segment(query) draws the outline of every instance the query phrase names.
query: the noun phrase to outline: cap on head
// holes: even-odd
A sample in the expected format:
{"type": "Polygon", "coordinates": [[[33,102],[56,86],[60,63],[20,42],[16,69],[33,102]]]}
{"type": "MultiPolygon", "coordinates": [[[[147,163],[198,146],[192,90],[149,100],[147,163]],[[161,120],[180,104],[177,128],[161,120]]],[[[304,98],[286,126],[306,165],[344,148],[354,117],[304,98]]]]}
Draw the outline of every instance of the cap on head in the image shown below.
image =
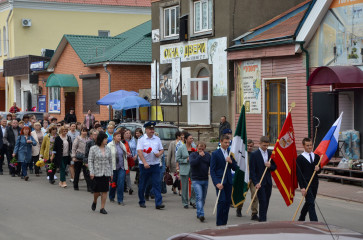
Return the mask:
{"type": "Polygon", "coordinates": [[[224,129],[222,133],[223,134],[232,134],[232,130],[230,129],[224,129]]]}
{"type": "Polygon", "coordinates": [[[144,128],[154,128],[156,124],[156,122],[154,121],[150,121],[144,124],[144,128]]]}

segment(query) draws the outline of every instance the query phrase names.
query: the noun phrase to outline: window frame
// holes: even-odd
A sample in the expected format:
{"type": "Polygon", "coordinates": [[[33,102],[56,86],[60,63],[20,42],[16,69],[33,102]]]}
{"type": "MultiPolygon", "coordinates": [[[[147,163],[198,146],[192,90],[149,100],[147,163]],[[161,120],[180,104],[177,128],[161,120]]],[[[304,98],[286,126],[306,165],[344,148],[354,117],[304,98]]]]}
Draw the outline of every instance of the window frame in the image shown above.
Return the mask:
{"type": "Polygon", "coordinates": [[[206,33],[211,33],[209,32],[213,31],[213,21],[214,17],[213,0],[194,0],[196,1],[192,1],[193,17],[193,33],[195,34],[206,33]],[[206,13],[208,29],[203,29],[203,2],[206,2],[207,4],[207,13],[206,13]],[[196,15],[197,17],[196,10],[196,4],[200,3],[200,10],[199,17],[200,25],[200,29],[198,32],[196,29],[197,20],[196,15]],[[209,10],[213,11],[212,12],[211,14],[209,10]],[[210,4],[212,4],[212,7],[210,7],[210,4]],[[212,19],[210,21],[210,15],[212,19]]]}
{"type": "Polygon", "coordinates": [[[106,37],[106,36],[100,36],[100,34],[102,34],[107,33],[107,38],[108,37],[112,36],[110,34],[110,30],[98,30],[98,36],[101,37],[106,37]]]}
{"type": "Polygon", "coordinates": [[[48,112],[51,113],[61,113],[61,104],[60,106],[61,100],[61,88],[59,87],[48,87],[48,112]],[[50,105],[51,101],[55,101],[53,100],[58,100],[57,105],[59,101],[59,110],[58,107],[56,111],[52,110],[51,109],[50,105]],[[55,99],[55,96],[52,95],[54,94],[57,88],[58,92],[58,99],[55,99]],[[54,90],[54,91],[51,90],[55,89],[54,90]]]}
{"type": "Polygon", "coordinates": [[[180,28],[180,5],[172,5],[174,6],[170,6],[162,8],[162,25],[163,35],[162,33],[163,39],[166,39],[175,38],[179,36],[180,28]],[[172,30],[172,24],[171,12],[174,8],[175,12],[174,23],[175,29],[175,33],[173,34],[171,34],[172,30]],[[165,19],[166,15],[166,11],[169,11],[169,20],[168,18],[169,24],[168,22],[169,30],[169,35],[166,35],[166,27],[167,25],[165,19]]]}
{"type": "MultiPolygon", "coordinates": [[[[267,132],[267,107],[265,103],[266,103],[267,96],[266,95],[266,83],[268,82],[285,81],[285,108],[286,110],[285,115],[287,118],[288,112],[288,81],[287,77],[281,77],[277,78],[263,78],[262,81],[262,93],[263,117],[262,115],[263,123],[263,135],[266,136],[270,137],[267,132]]],[[[280,127],[280,130],[277,131],[280,132],[283,126],[282,124],[280,127]]],[[[269,146],[273,146],[274,144],[273,142],[269,143],[272,144],[269,146]]]]}

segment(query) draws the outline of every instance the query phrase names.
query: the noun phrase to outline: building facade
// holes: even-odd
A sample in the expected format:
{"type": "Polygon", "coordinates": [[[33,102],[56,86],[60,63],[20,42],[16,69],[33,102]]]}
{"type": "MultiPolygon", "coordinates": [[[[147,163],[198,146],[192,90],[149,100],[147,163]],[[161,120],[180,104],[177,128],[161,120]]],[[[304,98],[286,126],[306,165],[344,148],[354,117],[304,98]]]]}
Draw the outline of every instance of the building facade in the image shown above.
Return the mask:
{"type": "Polygon", "coordinates": [[[153,103],[162,106],[165,121],[179,121],[183,124],[191,126],[217,127],[221,116],[227,116],[227,120],[233,124],[233,118],[235,110],[234,101],[233,64],[227,60],[227,54],[225,50],[231,45],[233,39],[238,36],[238,33],[243,32],[255,25],[261,24],[281,12],[302,1],[284,1],[280,4],[275,4],[271,1],[241,1],[219,0],[176,0],[170,1],[162,0],[158,1],[154,0],[152,4],[152,22],[153,54],[152,76],[151,80],[153,103]]]}
{"type": "MultiPolygon", "coordinates": [[[[67,2],[59,0],[46,1],[34,0],[29,1],[17,0],[0,1],[0,40],[1,44],[0,51],[0,68],[3,72],[4,67],[2,62],[7,59],[11,59],[22,56],[33,55],[47,55],[49,49],[54,51],[57,47],[60,38],[65,34],[70,34],[110,36],[114,36],[120,33],[138,25],[150,19],[151,15],[150,6],[150,1],[143,0],[130,3],[130,1],[121,1],[107,2],[101,1],[83,2],[72,0],[67,2]]],[[[24,110],[27,103],[25,100],[28,90],[33,94],[39,94],[35,91],[36,87],[29,83],[30,75],[9,75],[4,79],[0,79],[0,92],[1,102],[6,102],[6,109],[7,111],[14,101],[24,110]],[[2,92],[3,88],[5,91],[5,99],[2,92]]],[[[38,102],[32,102],[30,105],[36,106],[38,102]]]]}
{"type": "MultiPolygon", "coordinates": [[[[343,3],[337,0],[311,0],[299,4],[269,21],[242,34],[228,50],[228,59],[234,62],[236,94],[235,102],[236,110],[245,103],[247,111],[247,128],[248,136],[257,142],[261,135],[269,136],[271,145],[275,144],[291,104],[295,102],[296,106],[292,111],[292,117],[298,150],[302,150],[301,142],[304,137],[316,138],[315,145],[319,143],[342,111],[344,111],[341,131],[352,130],[363,131],[361,122],[362,116],[362,111],[358,109],[363,87],[362,46],[363,18],[358,14],[363,8],[362,3],[351,2],[343,3]]],[[[235,111],[235,119],[239,117],[239,111],[235,111]]]]}

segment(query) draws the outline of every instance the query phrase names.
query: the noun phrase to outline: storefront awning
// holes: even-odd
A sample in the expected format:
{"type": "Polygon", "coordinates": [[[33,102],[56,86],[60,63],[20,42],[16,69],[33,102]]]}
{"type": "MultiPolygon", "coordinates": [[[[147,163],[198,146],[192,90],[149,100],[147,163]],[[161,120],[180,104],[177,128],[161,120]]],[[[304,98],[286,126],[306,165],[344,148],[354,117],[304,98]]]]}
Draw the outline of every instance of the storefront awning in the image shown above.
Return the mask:
{"type": "Polygon", "coordinates": [[[332,66],[330,67],[317,67],[311,75],[308,81],[307,86],[320,85],[328,85],[335,84],[341,86],[348,85],[353,86],[351,85],[359,86],[363,87],[363,71],[357,67],[353,66],[332,66]]]}
{"type": "Polygon", "coordinates": [[[73,74],[51,74],[48,78],[47,80],[46,87],[79,87],[77,80],[73,74]]]}

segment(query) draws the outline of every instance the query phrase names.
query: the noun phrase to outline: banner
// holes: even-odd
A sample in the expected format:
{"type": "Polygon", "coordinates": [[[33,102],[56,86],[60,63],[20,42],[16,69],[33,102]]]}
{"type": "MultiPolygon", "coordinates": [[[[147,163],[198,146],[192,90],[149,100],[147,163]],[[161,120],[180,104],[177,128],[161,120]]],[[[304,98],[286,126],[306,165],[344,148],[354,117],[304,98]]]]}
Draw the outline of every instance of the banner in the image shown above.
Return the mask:
{"type": "Polygon", "coordinates": [[[225,50],[227,47],[227,37],[221,37],[223,38],[212,39],[208,41],[209,64],[213,64],[213,96],[227,96],[227,53],[225,50]]]}
{"type": "Polygon", "coordinates": [[[243,61],[236,64],[237,75],[236,88],[236,109],[241,109],[242,105],[245,104],[246,114],[261,114],[261,62],[260,58],[255,60],[243,61]]]}
{"type": "MultiPolygon", "coordinates": [[[[157,80],[156,77],[159,77],[159,67],[159,63],[158,63],[156,68],[155,69],[156,62],[155,60],[152,64],[151,62],[151,97],[152,99],[156,99],[156,89],[159,89],[159,78],[157,80]]],[[[160,99],[160,94],[158,91],[157,96],[157,98],[160,99]]]]}
{"type": "Polygon", "coordinates": [[[38,112],[46,112],[46,95],[39,95],[38,98],[38,112]]]}

